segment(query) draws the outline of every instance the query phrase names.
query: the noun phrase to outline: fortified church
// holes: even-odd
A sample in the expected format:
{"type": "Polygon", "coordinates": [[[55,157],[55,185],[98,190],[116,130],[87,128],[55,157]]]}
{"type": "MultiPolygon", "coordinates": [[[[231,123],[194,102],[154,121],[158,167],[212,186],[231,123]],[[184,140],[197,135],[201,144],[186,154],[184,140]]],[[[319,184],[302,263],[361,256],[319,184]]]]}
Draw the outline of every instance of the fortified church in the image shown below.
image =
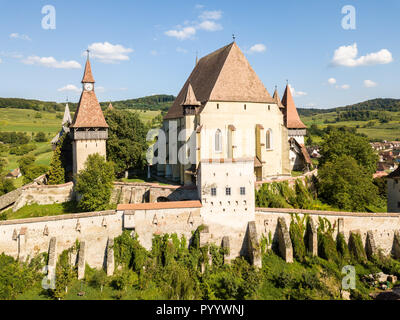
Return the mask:
{"type": "MultiPolygon", "coordinates": [[[[196,65],[164,119],[162,129],[166,137],[158,141],[165,144],[167,157],[153,166],[158,176],[184,185],[197,187],[199,200],[209,213],[223,212],[232,213],[238,212],[249,213],[254,211],[254,182],[290,175],[291,170],[308,170],[312,164],[304,145],[306,127],[299,117],[289,85],[287,85],[281,101],[276,88],[272,98],[263,84],[236,43],[232,43],[196,61],[196,65]],[[185,164],[178,153],[184,151],[185,164]]],[[[95,83],[88,54],[82,81],[82,92],[75,115],[72,121],[67,104],[62,130],[54,139],[53,143],[66,132],[72,141],[72,169],[74,176],[82,169],[88,156],[95,153],[106,157],[106,143],[108,136],[108,127],[95,93],[95,83]]]]}

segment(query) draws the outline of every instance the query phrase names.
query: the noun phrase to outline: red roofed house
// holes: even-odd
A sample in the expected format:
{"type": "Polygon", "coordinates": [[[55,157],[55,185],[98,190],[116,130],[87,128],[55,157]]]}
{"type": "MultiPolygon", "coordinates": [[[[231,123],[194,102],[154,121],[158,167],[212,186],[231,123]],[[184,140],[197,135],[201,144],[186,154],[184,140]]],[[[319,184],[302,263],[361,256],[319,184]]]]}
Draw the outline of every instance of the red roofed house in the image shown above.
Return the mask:
{"type": "Polygon", "coordinates": [[[73,175],[77,174],[83,168],[87,158],[89,155],[97,153],[106,158],[106,141],[108,138],[108,126],[106,122],[101,108],[96,96],[94,89],[95,81],[92,74],[90,61],[88,56],[85,68],[83,79],[82,78],[83,89],[74,118],[70,127],[70,135],[73,142],[73,175]]]}

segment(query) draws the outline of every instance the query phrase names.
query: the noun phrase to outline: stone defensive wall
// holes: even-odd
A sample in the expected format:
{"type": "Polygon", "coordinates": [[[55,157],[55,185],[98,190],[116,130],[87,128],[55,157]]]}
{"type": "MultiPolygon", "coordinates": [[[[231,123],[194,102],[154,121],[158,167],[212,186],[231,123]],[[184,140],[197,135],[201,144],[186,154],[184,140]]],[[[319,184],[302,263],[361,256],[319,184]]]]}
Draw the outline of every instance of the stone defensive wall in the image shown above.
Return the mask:
{"type": "Polygon", "coordinates": [[[66,215],[18,220],[0,221],[0,252],[24,260],[41,252],[50,252],[50,264],[54,264],[58,255],[64,250],[72,247],[78,239],[81,244],[80,253],[74,258],[83,273],[85,263],[97,268],[105,268],[110,275],[114,270],[113,240],[126,229],[138,235],[140,241],[145,248],[151,249],[153,234],[176,233],[179,237],[184,235],[189,242],[195,230],[201,225],[200,240],[201,245],[214,244],[229,248],[229,252],[225,258],[227,262],[240,255],[246,256],[257,266],[261,266],[260,243],[262,235],[267,238],[270,233],[282,256],[288,262],[293,262],[293,251],[288,230],[290,225],[292,215],[297,214],[301,216],[307,215],[311,217],[312,225],[306,227],[312,231],[308,241],[313,249],[313,253],[317,255],[317,229],[320,217],[328,219],[335,228],[334,237],[340,231],[348,242],[352,233],[359,233],[368,252],[376,252],[379,248],[386,254],[392,253],[396,258],[400,258],[400,213],[359,213],[287,209],[257,208],[253,214],[210,214],[204,211],[199,201],[183,201],[179,202],[168,202],[119,205],[117,210],[90,213],[70,214],[66,215]]]}
{"type": "MultiPolygon", "coordinates": [[[[169,185],[162,185],[154,183],[133,183],[115,182],[111,198],[111,203],[138,203],[149,202],[151,203],[165,201],[174,201],[197,200],[198,196],[197,189],[193,187],[169,185]]],[[[36,204],[43,205],[67,202],[75,199],[74,186],[72,182],[60,185],[46,185],[37,182],[38,178],[32,183],[15,190],[0,197],[0,211],[10,208],[16,211],[26,205],[36,204]]]]}
{"type": "Polygon", "coordinates": [[[296,180],[299,180],[305,183],[307,178],[312,178],[313,176],[317,176],[318,172],[318,169],[314,169],[314,170],[303,174],[303,175],[295,177],[289,176],[287,177],[273,178],[266,180],[260,181],[256,181],[255,184],[256,191],[257,190],[265,183],[282,182],[287,181],[289,186],[291,186],[291,187],[295,185],[296,180]]]}

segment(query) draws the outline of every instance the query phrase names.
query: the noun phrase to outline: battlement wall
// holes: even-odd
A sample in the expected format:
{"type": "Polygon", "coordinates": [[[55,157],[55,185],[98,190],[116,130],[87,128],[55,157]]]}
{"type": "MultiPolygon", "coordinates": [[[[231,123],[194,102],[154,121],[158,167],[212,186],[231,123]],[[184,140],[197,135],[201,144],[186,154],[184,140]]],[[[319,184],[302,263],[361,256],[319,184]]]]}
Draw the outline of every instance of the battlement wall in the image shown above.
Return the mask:
{"type": "Polygon", "coordinates": [[[85,243],[85,261],[92,267],[100,268],[105,266],[107,255],[107,243],[120,235],[125,230],[132,230],[138,235],[139,240],[146,249],[151,249],[152,239],[154,234],[176,233],[180,238],[183,234],[189,241],[194,231],[202,224],[207,228],[201,234],[201,244],[212,243],[218,245],[229,243],[231,259],[240,255],[245,256],[249,254],[249,242],[252,246],[253,254],[256,247],[254,241],[271,233],[274,242],[279,241],[281,230],[278,221],[284,222],[289,229],[292,214],[297,214],[301,216],[309,215],[313,220],[317,229],[319,224],[319,218],[326,218],[335,228],[334,237],[339,232],[343,233],[347,242],[350,236],[350,232],[358,231],[366,244],[368,232],[373,235],[376,247],[382,249],[385,254],[389,254],[393,252],[396,234],[400,229],[400,213],[361,213],[262,208],[256,208],[255,213],[229,213],[214,215],[204,211],[198,200],[199,205],[186,205],[181,202],[177,208],[170,205],[154,204],[153,207],[139,207],[132,210],[128,208],[101,212],[73,214],[58,216],[5,221],[0,221],[0,252],[17,258],[24,259],[49,250],[50,238],[57,238],[57,255],[74,245],[76,240],[85,243]],[[248,227],[252,223],[252,228],[248,227]]]}

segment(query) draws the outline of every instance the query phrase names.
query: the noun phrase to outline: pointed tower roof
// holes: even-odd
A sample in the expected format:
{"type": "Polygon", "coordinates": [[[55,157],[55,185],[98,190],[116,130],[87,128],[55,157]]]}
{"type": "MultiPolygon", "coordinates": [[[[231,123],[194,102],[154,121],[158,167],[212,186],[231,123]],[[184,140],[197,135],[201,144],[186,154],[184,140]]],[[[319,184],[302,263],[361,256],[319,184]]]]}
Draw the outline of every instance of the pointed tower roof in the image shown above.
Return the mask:
{"type": "MultiPolygon", "coordinates": [[[[101,108],[96,96],[94,89],[90,91],[83,90],[79,101],[77,109],[75,113],[71,128],[109,128],[106,122],[101,108]]],[[[87,59],[84,75],[82,82],[94,82],[91,70],[89,58],[87,59]]]]}
{"type": "Polygon", "coordinates": [[[275,90],[273,95],[273,99],[276,104],[277,104],[280,109],[284,109],[285,108],[282,103],[278,93],[277,87],[275,87],[275,90]]]}
{"type": "Polygon", "coordinates": [[[165,119],[179,118],[183,116],[182,104],[184,103],[188,90],[189,82],[196,94],[197,100],[204,104],[209,101],[251,102],[260,103],[273,103],[273,100],[244,55],[235,42],[232,43],[200,59],[180,92],[174,103],[166,115],[165,119]]]}
{"type": "Polygon", "coordinates": [[[62,123],[63,126],[67,123],[71,124],[72,123],[72,119],[71,117],[68,103],[67,102],[65,109],[63,118],[62,123]]]}
{"type": "Polygon", "coordinates": [[[111,100],[107,109],[108,110],[113,110],[114,108],[111,102],[111,100]]]}
{"type": "Polygon", "coordinates": [[[85,69],[82,81],[82,83],[88,82],[91,83],[95,83],[94,77],[93,77],[92,73],[91,66],[89,58],[89,54],[86,62],[85,69]]]}
{"type": "Polygon", "coordinates": [[[286,127],[289,129],[305,129],[307,128],[301,120],[298,114],[297,109],[294,102],[289,84],[287,84],[282,100],[282,103],[285,107],[285,113],[286,127]]]}
{"type": "Polygon", "coordinates": [[[184,106],[200,106],[201,104],[196,98],[195,94],[192,87],[190,83],[189,82],[187,89],[186,96],[184,102],[181,104],[184,106]]]}

